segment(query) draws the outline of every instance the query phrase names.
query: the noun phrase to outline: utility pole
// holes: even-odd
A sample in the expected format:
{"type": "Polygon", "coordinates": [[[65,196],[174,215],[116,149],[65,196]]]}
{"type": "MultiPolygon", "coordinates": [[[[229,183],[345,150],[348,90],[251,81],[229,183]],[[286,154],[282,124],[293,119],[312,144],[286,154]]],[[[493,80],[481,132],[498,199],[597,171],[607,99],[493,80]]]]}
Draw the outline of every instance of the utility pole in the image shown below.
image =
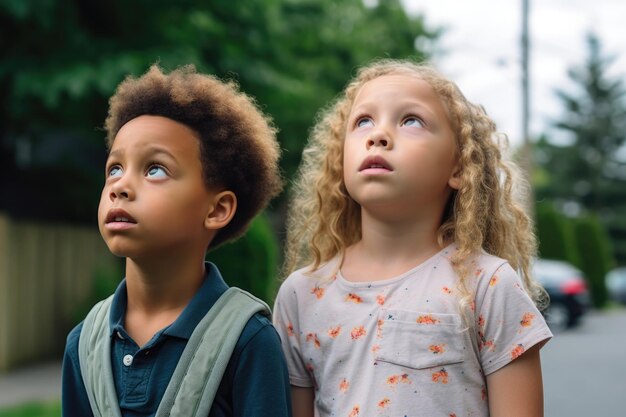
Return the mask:
{"type": "MultiPolygon", "coordinates": [[[[522,101],[522,136],[523,143],[521,163],[521,167],[525,176],[530,185],[532,180],[533,164],[532,147],[529,130],[530,122],[530,83],[529,60],[529,18],[530,0],[522,0],[522,16],[521,39],[521,79],[522,101]]],[[[531,218],[534,217],[534,193],[531,186],[528,194],[526,204],[527,213],[531,218]]]]}

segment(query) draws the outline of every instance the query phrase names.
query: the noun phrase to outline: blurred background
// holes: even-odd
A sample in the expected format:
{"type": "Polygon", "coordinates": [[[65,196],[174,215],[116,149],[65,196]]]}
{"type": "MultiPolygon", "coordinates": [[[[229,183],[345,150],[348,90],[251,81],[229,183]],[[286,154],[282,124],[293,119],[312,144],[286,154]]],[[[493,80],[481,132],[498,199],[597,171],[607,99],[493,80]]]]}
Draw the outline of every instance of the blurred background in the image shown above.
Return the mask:
{"type": "MultiPolygon", "coordinates": [[[[546,315],[557,336],[545,348],[546,415],[590,416],[582,404],[595,398],[610,415],[626,415],[626,350],[622,348],[586,359],[584,346],[624,346],[626,339],[626,231],[626,38],[623,28],[626,6],[619,0],[486,1],[366,0],[297,0],[193,1],[136,0],[99,2],[83,0],[0,0],[0,166],[8,172],[0,177],[0,416],[59,416],[60,362],[67,332],[84,317],[90,306],[114,291],[123,274],[123,262],[110,255],[97,230],[96,215],[106,157],[103,126],[109,98],[126,75],[140,76],[156,61],[167,71],[191,62],[201,71],[237,81],[274,119],[283,151],[282,169],[287,179],[294,175],[316,113],[340,92],[359,66],[379,57],[427,59],[459,84],[470,100],[481,103],[509,138],[512,155],[520,162],[533,186],[533,201],[528,205],[536,223],[541,255],[534,270],[554,300],[546,315]],[[566,377],[562,367],[571,367],[581,378],[566,377]]],[[[287,191],[255,220],[247,236],[208,255],[221,269],[230,284],[243,287],[271,303],[278,287],[287,191]]]]}

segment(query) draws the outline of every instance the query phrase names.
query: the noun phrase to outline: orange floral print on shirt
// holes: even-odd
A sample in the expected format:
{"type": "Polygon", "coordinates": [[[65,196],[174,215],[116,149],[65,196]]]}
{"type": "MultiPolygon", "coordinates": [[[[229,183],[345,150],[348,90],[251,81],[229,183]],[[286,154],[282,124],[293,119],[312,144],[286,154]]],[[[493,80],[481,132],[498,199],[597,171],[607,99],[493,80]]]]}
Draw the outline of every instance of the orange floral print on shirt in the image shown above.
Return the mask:
{"type": "Polygon", "coordinates": [[[389,406],[389,405],[391,401],[389,398],[385,397],[380,401],[378,403],[378,407],[383,409],[389,406]]]}
{"type": "Polygon", "coordinates": [[[354,406],[352,410],[348,416],[349,417],[357,417],[359,415],[360,411],[360,406],[356,405],[358,406],[354,406]]]}
{"type": "Polygon", "coordinates": [[[290,321],[290,323],[288,323],[286,327],[287,329],[287,333],[290,337],[295,335],[293,327],[293,325],[290,321]]]}
{"type": "Polygon", "coordinates": [[[442,344],[436,345],[434,344],[429,346],[429,350],[434,354],[440,354],[445,352],[445,348],[446,344],[442,344]]]}
{"type": "Polygon", "coordinates": [[[445,286],[443,287],[442,288],[442,292],[446,294],[451,294],[452,292],[452,291],[449,287],[445,286]]]}
{"type": "Polygon", "coordinates": [[[439,320],[435,319],[431,314],[426,314],[428,315],[421,315],[416,319],[417,323],[422,324],[435,324],[439,323],[439,320]]]}
{"type": "Polygon", "coordinates": [[[321,346],[321,344],[318,338],[316,333],[308,333],[306,337],[306,341],[308,342],[312,342],[316,348],[320,348],[321,346]]]}
{"type": "Polygon", "coordinates": [[[352,329],[351,336],[353,340],[356,340],[360,338],[365,335],[367,333],[363,326],[359,326],[352,329]]]}
{"type": "Polygon", "coordinates": [[[377,322],[377,338],[380,339],[382,338],[382,332],[383,328],[384,320],[380,319],[377,322]]]}
{"type": "Polygon", "coordinates": [[[442,368],[442,369],[436,372],[432,373],[432,381],[438,383],[447,384],[448,382],[448,372],[444,369],[446,368],[442,368]]]}
{"type": "Polygon", "coordinates": [[[396,375],[392,375],[388,377],[386,381],[388,385],[392,386],[393,387],[397,385],[399,383],[407,384],[411,384],[412,382],[408,374],[404,374],[396,375]]]}
{"type": "Polygon", "coordinates": [[[513,348],[511,352],[511,356],[512,360],[515,360],[525,352],[525,349],[523,345],[522,344],[518,344],[515,348],[513,348]]]}
{"type": "Polygon", "coordinates": [[[325,291],[326,290],[322,287],[315,286],[311,291],[311,293],[315,295],[318,298],[316,299],[321,299],[324,295],[325,291]]]}
{"type": "Polygon", "coordinates": [[[520,322],[521,326],[526,327],[530,327],[535,317],[535,315],[529,312],[528,312],[524,314],[521,321],[520,322]]]}
{"type": "Polygon", "coordinates": [[[353,302],[357,304],[363,303],[362,302],[362,298],[356,294],[352,293],[350,293],[346,296],[345,300],[349,302],[353,302]]]}
{"type": "Polygon", "coordinates": [[[489,285],[491,287],[496,286],[499,280],[498,276],[494,275],[490,280],[489,285]]]}
{"type": "Polygon", "coordinates": [[[384,305],[386,299],[384,295],[380,294],[376,297],[378,305],[384,305]]]}
{"type": "Polygon", "coordinates": [[[344,393],[348,391],[350,385],[346,378],[343,378],[340,382],[339,386],[339,390],[344,393]]]}
{"type": "Polygon", "coordinates": [[[336,326],[338,327],[334,327],[328,330],[328,335],[332,338],[334,339],[335,338],[341,333],[341,326],[336,326]]]}

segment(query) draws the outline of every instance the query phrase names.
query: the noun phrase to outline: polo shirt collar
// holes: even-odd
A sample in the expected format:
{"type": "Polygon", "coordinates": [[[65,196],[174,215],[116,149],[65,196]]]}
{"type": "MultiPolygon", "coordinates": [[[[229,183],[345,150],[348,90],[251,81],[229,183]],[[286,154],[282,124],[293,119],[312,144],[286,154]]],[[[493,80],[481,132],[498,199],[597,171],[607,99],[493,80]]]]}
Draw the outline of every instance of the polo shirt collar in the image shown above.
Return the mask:
{"type": "MultiPolygon", "coordinates": [[[[213,263],[205,262],[205,266],[206,274],[202,285],[177,319],[163,331],[165,335],[187,339],[189,339],[197,325],[221,295],[225,292],[228,287],[221,275],[218,269],[213,263]]],[[[118,286],[114,294],[109,317],[110,336],[111,336],[119,329],[124,329],[124,321],[127,305],[127,295],[126,280],[124,279],[118,286]]]]}

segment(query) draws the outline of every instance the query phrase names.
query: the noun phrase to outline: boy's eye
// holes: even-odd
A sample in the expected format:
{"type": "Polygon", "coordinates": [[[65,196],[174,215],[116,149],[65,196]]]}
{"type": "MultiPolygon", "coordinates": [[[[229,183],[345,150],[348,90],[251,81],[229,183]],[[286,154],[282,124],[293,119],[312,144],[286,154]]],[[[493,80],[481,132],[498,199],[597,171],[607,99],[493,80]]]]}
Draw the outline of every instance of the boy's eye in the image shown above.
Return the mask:
{"type": "Polygon", "coordinates": [[[424,124],[422,120],[414,116],[410,116],[405,119],[402,124],[405,126],[416,127],[424,127],[424,124]]]}
{"type": "Polygon", "coordinates": [[[359,119],[358,119],[356,123],[356,127],[361,128],[361,127],[372,126],[374,124],[372,119],[368,117],[363,117],[359,119]]]}
{"type": "Polygon", "coordinates": [[[168,176],[168,175],[164,168],[158,165],[151,165],[147,171],[146,175],[151,178],[163,178],[168,176]]]}
{"type": "Polygon", "coordinates": [[[123,174],[123,172],[120,166],[114,165],[116,166],[109,167],[107,176],[110,178],[119,177],[123,174]]]}

